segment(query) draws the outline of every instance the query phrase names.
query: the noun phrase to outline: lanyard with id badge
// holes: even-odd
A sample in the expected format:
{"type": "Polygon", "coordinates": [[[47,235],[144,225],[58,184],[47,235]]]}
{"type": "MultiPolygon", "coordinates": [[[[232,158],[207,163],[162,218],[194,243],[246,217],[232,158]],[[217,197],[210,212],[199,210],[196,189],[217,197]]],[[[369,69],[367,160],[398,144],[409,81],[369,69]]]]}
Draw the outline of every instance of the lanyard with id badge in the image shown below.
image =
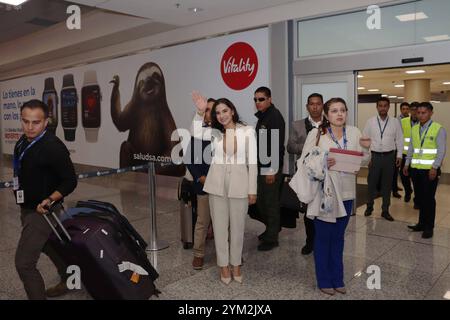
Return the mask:
{"type": "Polygon", "coordinates": [[[429,129],[430,128],[433,121],[430,121],[430,122],[425,132],[424,132],[421,136],[419,131],[420,143],[421,141],[420,146],[419,155],[422,156],[423,154],[423,148],[422,150],[424,142],[429,129]]]}
{"type": "MultiPolygon", "coordinates": [[[[18,177],[20,169],[21,169],[21,162],[26,152],[37,142],[43,137],[46,132],[46,130],[45,130],[37,137],[22,151],[18,157],[17,156],[15,152],[13,160],[14,171],[13,184],[13,189],[16,193],[16,203],[19,204],[23,204],[25,201],[24,194],[24,190],[20,190],[19,177],[18,177]]],[[[17,148],[18,154],[21,147],[24,142],[26,140],[24,139],[18,144],[17,148]]]]}
{"type": "Polygon", "coordinates": [[[331,127],[328,127],[328,131],[331,137],[331,138],[335,144],[336,144],[339,149],[342,149],[347,150],[347,142],[348,142],[346,134],[346,128],[344,125],[343,130],[343,147],[341,146],[336,138],[333,133],[331,127]]]}
{"type": "MultiPolygon", "coordinates": [[[[379,126],[380,134],[380,148],[382,149],[383,147],[383,139],[384,133],[386,129],[389,119],[389,117],[386,118],[386,121],[384,125],[383,129],[381,128],[380,119],[377,115],[378,128],[379,126]]],[[[384,150],[379,150],[382,152],[384,150]]]]}

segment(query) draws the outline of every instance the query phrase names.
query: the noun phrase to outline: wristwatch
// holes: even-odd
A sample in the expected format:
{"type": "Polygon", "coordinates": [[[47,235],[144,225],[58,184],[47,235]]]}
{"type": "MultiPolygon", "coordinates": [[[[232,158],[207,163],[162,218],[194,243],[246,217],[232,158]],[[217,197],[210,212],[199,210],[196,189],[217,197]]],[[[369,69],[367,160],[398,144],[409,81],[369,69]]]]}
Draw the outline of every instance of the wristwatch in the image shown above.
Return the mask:
{"type": "Polygon", "coordinates": [[[98,138],[98,132],[100,127],[101,121],[101,101],[102,97],[101,94],[100,87],[97,82],[97,75],[95,70],[89,70],[84,73],[84,77],[82,91],[82,124],[84,128],[87,142],[97,142],[98,138]]]}
{"type": "Polygon", "coordinates": [[[66,141],[74,141],[75,139],[76,128],[78,123],[77,118],[78,111],[77,110],[78,98],[77,91],[74,84],[74,78],[73,74],[67,74],[63,76],[63,83],[61,91],[61,122],[64,132],[64,137],[66,141]]]}
{"type": "Polygon", "coordinates": [[[43,95],[42,101],[48,106],[49,110],[49,115],[47,129],[56,135],[56,131],[58,123],[58,113],[57,109],[58,105],[58,98],[57,93],[55,89],[54,83],[54,79],[51,77],[45,79],[43,95]]]}

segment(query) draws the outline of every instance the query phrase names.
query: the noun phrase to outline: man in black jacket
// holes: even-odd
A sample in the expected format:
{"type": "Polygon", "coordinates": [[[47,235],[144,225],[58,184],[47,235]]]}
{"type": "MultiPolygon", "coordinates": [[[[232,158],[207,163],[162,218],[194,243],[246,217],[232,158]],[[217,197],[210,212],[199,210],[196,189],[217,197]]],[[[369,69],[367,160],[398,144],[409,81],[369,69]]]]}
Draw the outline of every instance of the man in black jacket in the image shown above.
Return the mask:
{"type": "Polygon", "coordinates": [[[21,210],[21,220],[23,228],[16,252],[15,259],[15,265],[29,299],[46,299],[46,293],[43,278],[37,269],[37,265],[41,252],[46,253],[50,258],[57,268],[62,280],[56,287],[47,290],[47,296],[56,296],[64,293],[68,290],[65,283],[66,276],[66,267],[47,241],[52,231],[42,215],[47,212],[46,208],[51,202],[59,200],[71,193],[75,188],[77,184],[76,174],[67,149],[60,139],[47,130],[48,118],[48,106],[40,100],[31,100],[21,105],[21,122],[24,134],[16,143],[14,151],[14,193],[21,210]]]}
{"type": "Polygon", "coordinates": [[[268,251],[278,246],[278,234],[280,230],[280,194],[283,177],[282,175],[284,152],[285,126],[285,122],[279,110],[272,104],[271,93],[270,89],[266,87],[259,87],[254,94],[254,101],[258,111],[255,115],[258,119],[256,127],[258,147],[258,169],[257,192],[257,207],[263,218],[266,228],[265,232],[257,237],[262,241],[258,246],[258,250],[263,251],[268,251]],[[272,139],[278,139],[273,142],[272,139]]]}

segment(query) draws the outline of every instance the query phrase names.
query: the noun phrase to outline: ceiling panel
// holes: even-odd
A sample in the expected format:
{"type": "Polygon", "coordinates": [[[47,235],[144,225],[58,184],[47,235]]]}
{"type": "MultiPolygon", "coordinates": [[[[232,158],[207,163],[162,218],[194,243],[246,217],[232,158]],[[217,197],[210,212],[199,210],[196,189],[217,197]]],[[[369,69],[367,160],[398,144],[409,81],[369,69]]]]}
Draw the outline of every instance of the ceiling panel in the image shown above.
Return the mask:
{"type": "Polygon", "coordinates": [[[74,0],[73,2],[137,16],[151,19],[163,23],[184,26],[247,12],[289,3],[301,1],[285,0],[175,0],[171,1],[165,0],[89,0],[74,0]],[[189,10],[191,8],[201,8],[201,11],[195,13],[189,10]]]}
{"type": "MultiPolygon", "coordinates": [[[[0,43],[16,39],[25,35],[42,30],[52,25],[66,20],[68,16],[66,10],[69,4],[68,2],[60,0],[30,0],[16,8],[12,8],[9,6],[0,4],[0,43]],[[34,23],[32,22],[45,22],[45,25],[34,23]]],[[[94,9],[90,7],[81,6],[81,10],[82,14],[86,13],[94,9]]]]}
{"type": "Polygon", "coordinates": [[[448,99],[450,90],[450,85],[444,85],[443,82],[450,82],[450,64],[442,64],[444,65],[420,66],[405,68],[386,69],[382,70],[364,71],[360,72],[359,74],[364,76],[364,78],[358,78],[358,87],[364,87],[365,89],[358,90],[358,94],[373,94],[367,90],[372,89],[379,89],[380,91],[376,93],[394,96],[403,96],[404,88],[397,88],[394,86],[404,84],[404,80],[421,79],[431,79],[430,84],[432,96],[436,98],[437,97],[441,97],[441,99],[448,99]],[[406,70],[416,70],[420,69],[425,71],[425,73],[419,74],[406,74],[406,70]]]}

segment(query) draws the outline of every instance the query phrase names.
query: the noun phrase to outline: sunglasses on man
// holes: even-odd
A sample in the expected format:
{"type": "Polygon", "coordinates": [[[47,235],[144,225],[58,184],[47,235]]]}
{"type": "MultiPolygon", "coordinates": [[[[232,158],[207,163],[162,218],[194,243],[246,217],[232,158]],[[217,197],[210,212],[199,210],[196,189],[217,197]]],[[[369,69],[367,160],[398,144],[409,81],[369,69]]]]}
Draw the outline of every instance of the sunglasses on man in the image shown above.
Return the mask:
{"type": "Polygon", "coordinates": [[[266,100],[268,98],[261,97],[259,98],[253,98],[253,99],[255,103],[258,102],[262,102],[266,100]]]}

